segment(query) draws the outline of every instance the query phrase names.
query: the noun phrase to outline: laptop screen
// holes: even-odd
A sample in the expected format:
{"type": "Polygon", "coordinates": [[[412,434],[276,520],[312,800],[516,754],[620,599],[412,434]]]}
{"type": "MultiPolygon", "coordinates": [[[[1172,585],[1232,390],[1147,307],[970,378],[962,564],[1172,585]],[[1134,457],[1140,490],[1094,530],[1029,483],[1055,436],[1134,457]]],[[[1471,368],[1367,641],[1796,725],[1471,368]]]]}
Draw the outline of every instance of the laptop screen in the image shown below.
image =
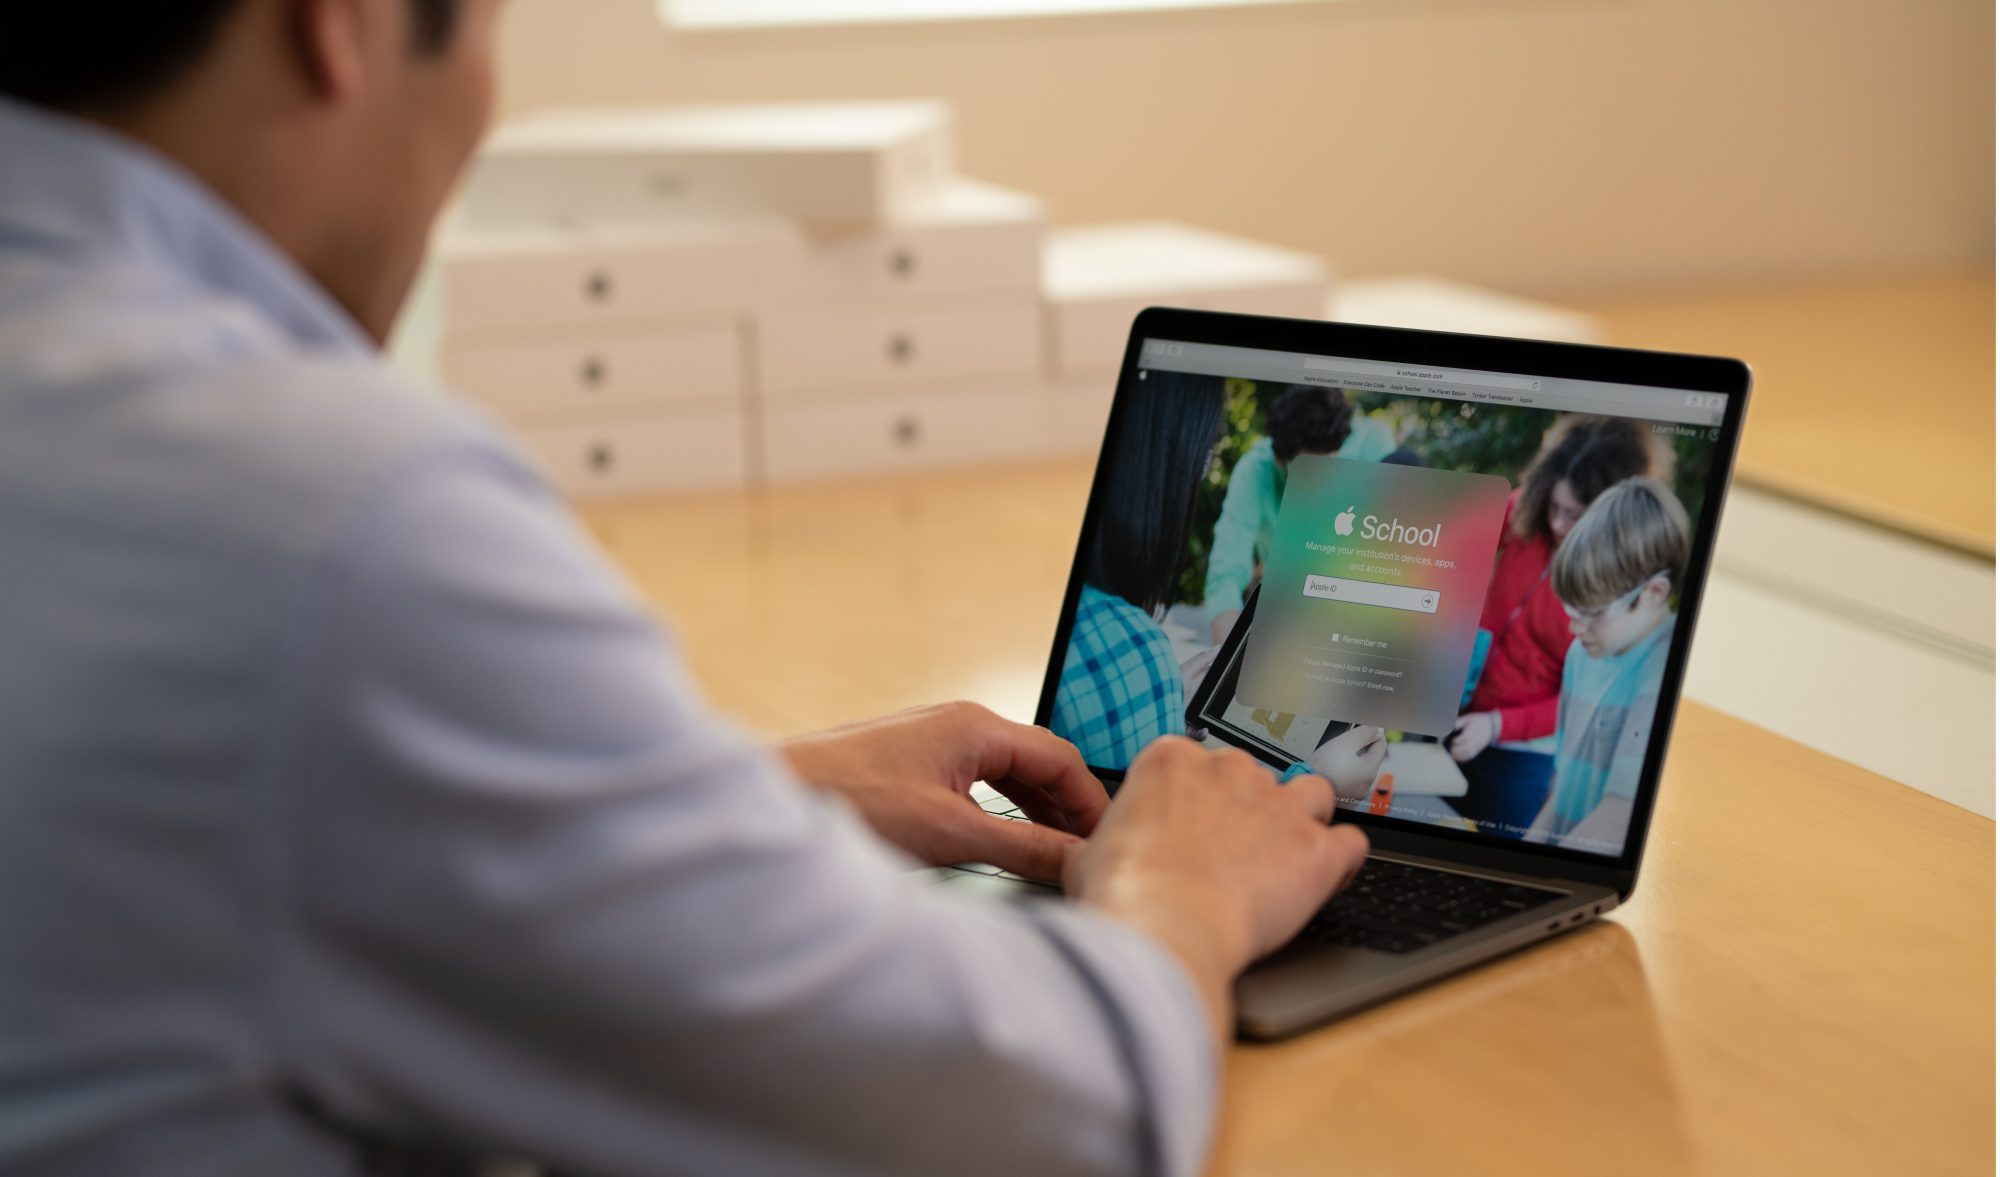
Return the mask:
{"type": "Polygon", "coordinates": [[[1344,809],[1614,859],[1624,853],[1680,611],[1682,589],[1723,434],[1727,394],[1145,338],[1106,440],[1049,727],[1075,743],[1093,769],[1120,773],[1153,738],[1171,733],[1249,749],[1281,776],[1313,771],[1331,779],[1344,809]]]}

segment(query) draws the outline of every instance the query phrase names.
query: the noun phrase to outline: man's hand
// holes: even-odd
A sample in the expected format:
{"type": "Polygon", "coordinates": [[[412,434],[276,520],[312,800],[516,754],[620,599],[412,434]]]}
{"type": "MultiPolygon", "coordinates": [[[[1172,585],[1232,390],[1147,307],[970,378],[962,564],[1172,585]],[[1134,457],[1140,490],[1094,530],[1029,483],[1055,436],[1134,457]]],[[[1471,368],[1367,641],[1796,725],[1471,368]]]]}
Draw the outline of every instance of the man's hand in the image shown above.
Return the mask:
{"type": "Polygon", "coordinates": [[[1241,750],[1207,750],[1184,738],[1165,736],[1147,747],[1132,763],[1116,801],[1108,808],[1094,836],[1072,853],[1064,873],[1065,889],[1076,899],[1154,936],[1185,963],[1209,1004],[1219,1042],[1227,1040],[1233,1019],[1229,985],[1245,966],[1289,941],[1313,914],[1358,872],[1368,849],[1366,834],[1353,825],[1329,826],[1335,795],[1328,780],[1307,774],[1279,786],[1269,770],[1241,750]]]}
{"type": "Polygon", "coordinates": [[[918,708],[785,741],[778,748],[806,783],[846,797],[879,835],[929,865],[983,861],[1029,877],[1053,880],[1061,877],[1066,850],[1094,829],[1109,799],[1072,744],[1041,728],[1010,722],[977,705],[961,702],[918,708]],[[985,812],[970,798],[970,786],[981,779],[1014,802],[1033,823],[1001,819],[985,812]]]}

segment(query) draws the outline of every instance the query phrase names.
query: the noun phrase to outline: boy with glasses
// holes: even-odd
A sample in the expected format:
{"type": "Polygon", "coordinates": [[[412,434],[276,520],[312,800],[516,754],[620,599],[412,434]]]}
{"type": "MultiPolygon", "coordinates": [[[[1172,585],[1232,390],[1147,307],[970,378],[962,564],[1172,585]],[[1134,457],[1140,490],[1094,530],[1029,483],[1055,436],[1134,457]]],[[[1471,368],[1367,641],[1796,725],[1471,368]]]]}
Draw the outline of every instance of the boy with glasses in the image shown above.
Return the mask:
{"type": "Polygon", "coordinates": [[[1622,848],[1663,678],[1674,620],[1673,590],[1690,548],[1688,514],[1666,486],[1650,478],[1631,478],[1605,491],[1583,514],[1554,556],[1550,583],[1568,615],[1573,638],[1563,668],[1553,780],[1550,795],[1525,837],[1529,840],[1612,854],[1622,848]]]}

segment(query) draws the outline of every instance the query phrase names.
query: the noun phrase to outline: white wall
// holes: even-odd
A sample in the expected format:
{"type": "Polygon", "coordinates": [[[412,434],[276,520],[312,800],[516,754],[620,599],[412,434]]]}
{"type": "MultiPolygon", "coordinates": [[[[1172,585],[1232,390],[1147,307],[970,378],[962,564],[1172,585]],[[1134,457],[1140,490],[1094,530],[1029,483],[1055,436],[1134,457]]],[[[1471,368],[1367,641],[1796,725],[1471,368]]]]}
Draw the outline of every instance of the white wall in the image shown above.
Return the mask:
{"type": "Polygon", "coordinates": [[[650,0],[509,0],[503,49],[505,111],[569,103],[937,96],[957,105],[964,170],[1043,194],[1061,224],[1155,215],[1177,217],[1322,253],[1351,275],[1423,270],[1552,297],[1991,261],[1993,246],[1993,5],[1982,0],[1368,0],[1209,11],[787,32],[672,33],[660,26],[650,0]]]}

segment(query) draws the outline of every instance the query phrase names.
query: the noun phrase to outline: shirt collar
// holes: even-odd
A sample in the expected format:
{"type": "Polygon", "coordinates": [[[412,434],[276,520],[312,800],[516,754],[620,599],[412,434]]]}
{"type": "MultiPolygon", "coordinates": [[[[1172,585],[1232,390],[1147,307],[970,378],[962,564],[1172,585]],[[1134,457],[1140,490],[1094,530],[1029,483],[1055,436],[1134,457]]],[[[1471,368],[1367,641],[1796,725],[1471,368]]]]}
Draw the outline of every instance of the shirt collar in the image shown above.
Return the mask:
{"type": "Polygon", "coordinates": [[[1670,611],[1659,623],[1624,651],[1588,661],[1595,664],[1601,678],[1623,678],[1652,657],[1660,644],[1671,637],[1678,615],[1670,611]]]}
{"type": "Polygon", "coordinates": [[[0,198],[0,254],[23,251],[72,258],[89,265],[120,261],[161,272],[204,291],[234,297],[252,304],[301,346],[371,355],[374,347],[346,311],[256,227],[173,160],[107,128],[0,97],[0,198]]]}

